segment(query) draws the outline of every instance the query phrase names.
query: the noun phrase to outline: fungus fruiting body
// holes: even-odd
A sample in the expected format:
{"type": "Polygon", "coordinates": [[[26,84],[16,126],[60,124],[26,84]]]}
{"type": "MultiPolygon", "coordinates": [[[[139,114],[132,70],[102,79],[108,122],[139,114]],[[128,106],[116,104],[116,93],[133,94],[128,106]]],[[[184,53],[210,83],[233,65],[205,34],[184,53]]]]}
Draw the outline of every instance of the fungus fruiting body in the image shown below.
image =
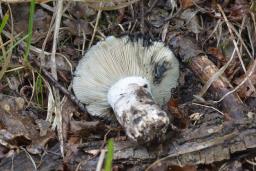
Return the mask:
{"type": "Polygon", "coordinates": [[[171,89],[176,87],[179,74],[179,64],[172,51],[161,42],[148,40],[141,38],[132,38],[128,36],[124,36],[120,38],[111,36],[91,47],[79,63],[76,69],[73,81],[73,90],[78,99],[87,106],[88,111],[92,115],[100,117],[110,117],[112,109],[118,121],[124,128],[128,137],[137,142],[149,142],[165,133],[170,122],[166,112],[160,108],[171,98],[171,89]]]}

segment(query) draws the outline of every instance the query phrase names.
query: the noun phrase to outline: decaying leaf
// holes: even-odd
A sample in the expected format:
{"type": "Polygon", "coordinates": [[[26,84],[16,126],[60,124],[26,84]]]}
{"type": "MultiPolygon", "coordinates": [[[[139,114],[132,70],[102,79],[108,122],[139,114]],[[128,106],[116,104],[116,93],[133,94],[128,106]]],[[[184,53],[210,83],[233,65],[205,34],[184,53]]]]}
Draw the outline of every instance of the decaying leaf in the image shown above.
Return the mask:
{"type": "Polygon", "coordinates": [[[164,23],[164,19],[168,17],[168,15],[169,15],[167,11],[161,8],[155,8],[155,10],[154,8],[148,16],[147,19],[149,23],[153,26],[158,28],[162,26],[164,23]]]}
{"type": "Polygon", "coordinates": [[[33,118],[31,117],[29,112],[25,111],[25,102],[23,98],[17,97],[12,97],[0,94],[0,111],[1,115],[0,120],[0,143],[4,146],[10,149],[17,148],[21,145],[26,146],[30,145],[30,151],[34,153],[41,153],[45,145],[49,140],[49,139],[53,138],[53,134],[49,129],[47,136],[40,136],[37,125],[35,123],[33,118]]]}
{"type": "Polygon", "coordinates": [[[178,103],[176,99],[171,99],[168,103],[168,107],[167,105],[169,112],[170,112],[174,119],[174,125],[178,127],[180,129],[184,129],[188,127],[189,123],[190,122],[188,117],[183,113],[179,110],[178,105],[178,103]]]}
{"type": "Polygon", "coordinates": [[[32,143],[28,146],[25,148],[32,154],[42,154],[44,152],[46,144],[52,139],[55,138],[55,134],[53,132],[49,131],[48,131],[46,135],[42,136],[38,136],[37,138],[33,138],[32,141],[32,143]]]}
{"type": "Polygon", "coordinates": [[[225,62],[226,62],[225,56],[224,55],[220,49],[212,47],[209,47],[208,49],[208,53],[214,56],[215,57],[217,57],[215,58],[223,64],[225,62]]]}
{"type": "MultiPolygon", "coordinates": [[[[251,70],[250,81],[256,87],[256,70],[253,66],[255,62],[256,34],[256,24],[255,20],[256,2],[252,0],[152,0],[141,1],[137,0],[64,0],[62,17],[60,24],[59,40],[56,47],[56,65],[59,83],[65,87],[71,83],[73,71],[82,54],[87,51],[90,39],[93,44],[108,36],[138,33],[142,30],[151,37],[165,41],[171,45],[181,63],[181,69],[179,85],[181,89],[177,98],[180,104],[175,100],[171,100],[165,107],[174,118],[170,124],[175,126],[177,133],[166,134],[167,141],[157,147],[156,152],[152,153],[150,148],[135,147],[127,138],[121,139],[124,134],[123,130],[116,125],[107,126],[98,120],[90,120],[78,111],[77,107],[68,100],[62,102],[62,126],[59,135],[64,135],[59,144],[50,140],[55,138],[55,133],[50,129],[51,123],[45,120],[46,111],[52,112],[50,105],[47,110],[44,105],[38,107],[34,100],[36,89],[34,80],[41,67],[49,71],[52,64],[51,60],[52,36],[45,40],[48,31],[51,35],[55,24],[54,15],[57,10],[56,0],[36,0],[36,8],[34,17],[32,43],[30,55],[35,56],[45,53],[40,59],[41,66],[29,68],[22,64],[25,41],[19,42],[22,37],[27,34],[30,0],[1,0],[0,17],[8,10],[8,3],[11,3],[10,18],[0,38],[0,66],[2,61],[1,52],[10,51],[10,39],[12,20],[14,24],[14,34],[16,44],[10,57],[10,62],[0,85],[0,157],[1,161],[0,170],[8,170],[3,168],[12,168],[19,170],[30,170],[35,169],[31,161],[35,161],[38,170],[94,170],[105,142],[105,138],[114,137],[118,147],[115,151],[115,163],[112,170],[128,170],[130,166],[134,164],[130,170],[143,170],[154,161],[171,154],[173,157],[157,164],[149,170],[184,171],[197,171],[197,166],[185,165],[189,163],[194,164],[201,164],[198,170],[244,170],[248,160],[252,162],[250,168],[254,166],[254,158],[241,161],[228,159],[239,156],[239,154],[246,155],[255,149],[254,137],[255,127],[254,123],[256,107],[256,93],[245,77],[251,70]],[[193,96],[202,89],[201,80],[204,84],[210,77],[204,74],[210,71],[221,73],[218,78],[225,77],[227,82],[225,91],[219,91],[220,84],[208,84],[214,87],[213,91],[207,91],[200,104],[207,105],[196,105],[192,102],[193,96]],[[253,122],[244,123],[229,127],[224,123],[229,113],[223,110],[233,107],[229,111],[238,111],[239,115],[241,106],[231,104],[240,104],[240,100],[250,111],[245,113],[248,120],[253,122]],[[236,53],[229,64],[228,62],[234,51],[234,43],[236,41],[247,71],[246,75],[236,53]],[[239,88],[217,105],[212,105],[212,100],[217,100],[223,96],[239,84],[239,88]],[[234,36],[230,36],[229,26],[225,24],[224,16],[226,15],[234,36]],[[192,38],[178,40],[176,35],[184,35],[192,38]],[[98,10],[103,11],[98,23],[96,23],[98,10]],[[239,103],[233,103],[232,97],[229,104],[229,96],[239,99],[239,103]],[[60,146],[64,148],[64,159],[59,153],[60,146]],[[212,167],[214,161],[223,166],[219,168],[212,167]],[[213,65],[209,61],[218,66],[213,70],[206,70],[213,65]],[[220,13],[217,4],[221,5],[224,15],[220,13]],[[218,71],[228,63],[228,65],[222,73],[218,71]],[[207,63],[202,63],[207,59],[202,55],[198,54],[208,54],[207,63]],[[201,61],[194,63],[195,59],[199,57],[201,61]],[[35,155],[29,156],[31,154],[44,154],[39,157],[35,155]],[[9,166],[5,160],[9,156],[9,166]],[[241,32],[240,37],[234,31],[241,32]],[[49,27],[53,18],[51,31],[49,27]],[[221,112],[216,114],[215,108],[221,112]],[[241,41],[247,46],[248,51],[244,46],[241,41]],[[223,112],[225,117],[219,115],[223,112]],[[41,48],[44,41],[45,47],[41,48]],[[55,156],[49,158],[49,154],[55,156]],[[198,38],[194,42],[194,37],[198,38]],[[16,153],[21,149],[21,153],[16,153]]],[[[47,82],[46,76],[41,77],[47,82]]],[[[43,104],[47,104],[45,97],[43,104]]],[[[55,97],[54,92],[51,97],[55,97]]]]}
{"type": "MultiPolygon", "coordinates": [[[[231,58],[232,54],[234,50],[234,48],[232,45],[231,48],[226,48],[228,47],[223,48],[223,51],[221,49],[217,48],[208,48],[208,53],[212,55],[215,59],[217,59],[216,63],[217,63],[218,68],[220,68],[228,62],[229,58],[231,58]],[[224,53],[222,52],[224,51],[224,53]]],[[[232,60],[226,68],[225,71],[226,76],[230,79],[228,80],[232,80],[233,76],[237,73],[240,68],[240,63],[237,58],[236,58],[232,60]]]]}
{"type": "MultiPolygon", "coordinates": [[[[68,59],[67,60],[66,56],[60,55],[56,55],[56,60],[59,62],[56,64],[56,68],[61,71],[72,71],[72,65],[68,59]]],[[[45,56],[44,61],[45,59],[44,64],[41,65],[47,69],[50,69],[51,64],[51,60],[50,56],[45,56]]]]}
{"type": "Polygon", "coordinates": [[[231,5],[232,6],[228,9],[229,11],[229,16],[228,16],[231,20],[236,21],[240,21],[242,20],[244,16],[248,15],[250,11],[250,5],[248,1],[246,0],[235,0],[235,3],[231,5]]]}
{"type": "MultiPolygon", "coordinates": [[[[248,68],[247,73],[247,74],[240,77],[236,78],[234,82],[237,86],[238,85],[243,81],[246,79],[246,75],[247,75],[248,75],[248,73],[252,72],[251,76],[249,77],[251,81],[255,88],[256,82],[256,69],[255,64],[256,66],[256,60],[253,61],[255,62],[251,62],[248,68]]],[[[248,81],[246,81],[239,89],[238,91],[239,95],[241,98],[256,97],[256,92],[254,92],[253,86],[252,88],[248,81]]]]}
{"type": "Polygon", "coordinates": [[[68,19],[64,21],[65,26],[67,26],[69,31],[72,35],[81,36],[84,34],[87,35],[92,33],[92,29],[88,26],[88,22],[82,19],[78,20],[70,20],[68,19]]]}
{"type": "Polygon", "coordinates": [[[189,7],[193,6],[193,0],[181,0],[181,5],[183,9],[185,9],[189,7]]]}
{"type": "MultiPolygon", "coordinates": [[[[35,11],[34,19],[33,34],[32,39],[32,43],[36,43],[46,37],[47,32],[48,32],[51,20],[51,16],[45,11],[41,9],[39,9],[35,11]]],[[[12,5],[13,16],[14,20],[14,28],[17,33],[21,33],[26,34],[28,29],[28,25],[29,9],[29,4],[26,3],[17,5],[16,4],[12,5]]]]}
{"type": "Polygon", "coordinates": [[[189,8],[189,9],[184,10],[181,15],[180,17],[185,21],[184,26],[188,28],[187,29],[191,32],[195,33],[196,34],[200,33],[202,29],[199,22],[199,17],[198,19],[197,12],[199,11],[194,10],[189,8]]]}
{"type": "Polygon", "coordinates": [[[91,8],[89,8],[87,4],[82,2],[73,2],[75,3],[71,3],[69,9],[68,7],[67,11],[78,19],[87,19],[89,17],[96,15],[96,10],[95,10],[91,8]]]}

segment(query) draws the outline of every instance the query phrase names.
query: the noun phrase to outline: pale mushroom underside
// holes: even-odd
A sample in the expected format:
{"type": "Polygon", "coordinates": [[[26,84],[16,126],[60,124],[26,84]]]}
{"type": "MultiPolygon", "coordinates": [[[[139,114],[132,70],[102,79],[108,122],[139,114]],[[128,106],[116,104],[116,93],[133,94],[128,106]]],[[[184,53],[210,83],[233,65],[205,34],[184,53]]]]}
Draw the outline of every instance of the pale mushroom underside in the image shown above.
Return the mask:
{"type": "Polygon", "coordinates": [[[108,102],[107,95],[110,88],[113,85],[120,79],[130,76],[139,76],[145,78],[149,81],[152,95],[155,102],[162,107],[171,97],[171,89],[176,87],[179,74],[179,65],[178,61],[170,49],[161,42],[153,41],[145,43],[145,41],[150,41],[142,38],[132,39],[128,36],[124,36],[120,38],[109,36],[103,41],[98,42],[97,44],[90,48],[83,58],[80,61],[76,69],[73,81],[73,90],[78,99],[83,103],[87,105],[87,108],[90,114],[95,116],[102,117],[109,116],[111,113],[111,107],[108,102]]]}

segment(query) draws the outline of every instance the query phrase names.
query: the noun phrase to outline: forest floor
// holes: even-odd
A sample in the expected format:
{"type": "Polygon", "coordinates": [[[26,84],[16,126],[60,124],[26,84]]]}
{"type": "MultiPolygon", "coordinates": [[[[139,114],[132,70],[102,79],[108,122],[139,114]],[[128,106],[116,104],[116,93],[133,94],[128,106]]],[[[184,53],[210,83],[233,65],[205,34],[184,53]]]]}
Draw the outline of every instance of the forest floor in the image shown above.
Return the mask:
{"type": "Polygon", "coordinates": [[[13,170],[17,171],[30,170],[96,170],[107,169],[106,162],[112,163],[112,170],[161,170],[184,171],[229,171],[256,170],[256,61],[256,2],[252,0],[113,0],[52,1],[48,0],[37,0],[33,3],[28,0],[0,0],[0,7],[0,113],[0,170],[13,170]],[[121,127],[115,123],[90,117],[85,107],[75,100],[71,86],[73,72],[78,62],[91,46],[110,35],[119,36],[127,34],[147,36],[155,40],[161,40],[174,52],[180,62],[180,73],[179,84],[172,98],[164,108],[174,119],[172,129],[166,134],[166,138],[161,144],[138,145],[129,141],[121,127]]]}

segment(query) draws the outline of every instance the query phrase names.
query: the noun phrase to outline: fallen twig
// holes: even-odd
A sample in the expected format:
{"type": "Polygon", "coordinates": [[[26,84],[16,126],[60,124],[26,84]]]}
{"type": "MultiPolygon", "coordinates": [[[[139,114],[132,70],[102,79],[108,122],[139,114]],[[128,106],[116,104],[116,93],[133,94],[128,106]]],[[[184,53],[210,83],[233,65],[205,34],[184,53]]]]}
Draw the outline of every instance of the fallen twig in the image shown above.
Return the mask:
{"type": "Polygon", "coordinates": [[[52,83],[52,85],[58,89],[71,100],[74,104],[78,106],[78,107],[84,114],[85,119],[89,121],[89,120],[96,119],[97,119],[108,124],[109,120],[94,116],[89,115],[89,112],[87,110],[85,105],[79,101],[73,93],[68,90],[63,86],[56,80],[53,77],[45,68],[41,67],[40,63],[34,58],[35,57],[30,56],[30,59],[42,73],[48,81],[52,83]]]}
{"type": "Polygon", "coordinates": [[[96,22],[94,28],[92,36],[90,41],[88,49],[89,48],[92,46],[93,42],[97,29],[99,22],[101,16],[102,10],[99,10],[97,14],[96,22]]]}
{"type": "MultiPolygon", "coordinates": [[[[209,60],[207,56],[203,54],[203,53],[197,45],[196,41],[189,38],[185,36],[175,36],[169,43],[176,51],[176,55],[180,57],[182,61],[187,62],[186,63],[195,74],[200,78],[203,83],[206,83],[218,70],[214,63],[209,60]]],[[[229,114],[232,119],[238,120],[244,117],[246,109],[243,103],[237,93],[232,91],[232,94],[227,95],[224,99],[222,99],[221,103],[225,112],[229,114]]],[[[210,89],[220,98],[221,98],[233,89],[231,87],[227,79],[223,75],[212,82],[210,89]]]]}
{"type": "Polygon", "coordinates": [[[46,78],[47,80],[53,84],[53,86],[57,88],[65,95],[74,103],[78,106],[81,111],[86,115],[86,119],[90,119],[89,118],[88,112],[85,106],[80,102],[79,101],[73,94],[64,87],[56,80],[53,77],[45,68],[42,68],[40,64],[35,58],[31,57],[30,57],[32,61],[33,61],[37,68],[41,68],[40,69],[42,73],[46,78]]]}

